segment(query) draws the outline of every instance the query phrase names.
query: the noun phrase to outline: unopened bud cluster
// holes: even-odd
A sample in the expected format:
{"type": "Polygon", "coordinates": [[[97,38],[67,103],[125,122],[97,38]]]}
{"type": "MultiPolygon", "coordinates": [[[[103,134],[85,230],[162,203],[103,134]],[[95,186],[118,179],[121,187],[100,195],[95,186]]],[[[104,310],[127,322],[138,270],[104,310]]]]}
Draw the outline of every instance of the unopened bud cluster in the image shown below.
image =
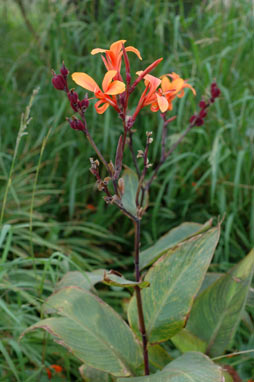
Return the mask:
{"type": "Polygon", "coordinates": [[[221,91],[220,90],[215,82],[214,81],[211,85],[210,92],[211,92],[211,96],[208,101],[209,102],[205,102],[203,99],[199,104],[200,110],[198,114],[194,114],[190,119],[190,123],[194,126],[202,126],[204,123],[204,119],[207,115],[207,110],[211,103],[214,103],[215,99],[219,97],[221,93],[221,91]]]}
{"type": "MultiPolygon", "coordinates": [[[[57,74],[53,71],[52,83],[55,89],[66,92],[70,105],[74,111],[83,114],[89,106],[89,102],[87,94],[85,95],[84,99],[80,100],[77,93],[73,89],[69,90],[67,79],[68,79],[69,70],[65,67],[64,62],[60,70],[60,74],[57,74]]],[[[66,118],[72,129],[76,130],[85,131],[86,127],[84,122],[75,117],[70,118],[72,119],[66,118]]]]}

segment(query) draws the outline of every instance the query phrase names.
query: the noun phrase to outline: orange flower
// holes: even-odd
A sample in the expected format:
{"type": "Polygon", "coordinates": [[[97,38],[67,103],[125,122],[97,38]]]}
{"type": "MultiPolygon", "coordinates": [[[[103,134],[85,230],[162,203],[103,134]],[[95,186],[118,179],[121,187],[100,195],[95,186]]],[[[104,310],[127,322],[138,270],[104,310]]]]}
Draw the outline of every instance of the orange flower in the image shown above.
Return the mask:
{"type": "MultiPolygon", "coordinates": [[[[122,49],[122,45],[125,44],[126,40],[120,40],[113,43],[112,43],[109,50],[98,48],[92,50],[90,54],[94,55],[98,53],[105,53],[106,57],[102,56],[101,56],[107,70],[115,70],[120,73],[121,65],[121,61],[123,53],[122,49]]],[[[129,46],[125,48],[126,52],[130,51],[136,54],[141,61],[143,59],[142,58],[139,51],[135,48],[131,46],[129,46]]]]}
{"type": "Polygon", "coordinates": [[[125,90],[125,85],[122,81],[114,80],[112,79],[116,76],[117,72],[116,70],[109,70],[105,75],[102,84],[103,92],[93,78],[88,75],[89,74],[77,72],[72,74],[72,78],[75,83],[88,90],[94,92],[96,98],[100,99],[95,105],[96,110],[98,114],[103,114],[110,105],[113,106],[119,113],[119,107],[118,109],[116,98],[115,96],[124,92],[125,90]]]}
{"type": "Polygon", "coordinates": [[[172,101],[176,96],[180,98],[184,97],[184,88],[190,88],[195,96],[196,94],[194,88],[184,80],[177,74],[173,72],[172,74],[167,74],[162,76],[161,87],[156,94],[156,99],[155,103],[151,107],[151,111],[155,112],[159,110],[163,113],[173,108],[172,101]],[[172,77],[172,82],[171,80],[167,77],[172,77]]]}
{"type": "MultiPolygon", "coordinates": [[[[155,93],[158,87],[161,83],[161,80],[158,78],[149,74],[146,74],[144,78],[146,87],[140,98],[138,105],[133,115],[134,120],[141,109],[142,108],[148,105],[150,105],[156,102],[156,97],[155,93]]],[[[140,71],[135,74],[142,75],[142,71],[140,71]]]]}

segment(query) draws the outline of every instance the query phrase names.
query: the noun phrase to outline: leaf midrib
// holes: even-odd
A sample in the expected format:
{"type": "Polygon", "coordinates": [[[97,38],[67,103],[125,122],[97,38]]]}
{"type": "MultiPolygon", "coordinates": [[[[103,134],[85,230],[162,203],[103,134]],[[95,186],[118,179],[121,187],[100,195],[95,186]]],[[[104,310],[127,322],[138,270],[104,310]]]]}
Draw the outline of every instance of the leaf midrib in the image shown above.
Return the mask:
{"type": "Polygon", "coordinates": [[[83,330],[88,332],[91,336],[91,334],[108,349],[110,349],[114,355],[115,355],[117,360],[119,360],[119,363],[125,374],[126,371],[132,374],[132,370],[131,370],[129,365],[127,365],[119,354],[117,350],[113,347],[111,343],[105,341],[98,333],[88,329],[88,328],[84,323],[80,322],[77,318],[65,313],[62,311],[57,309],[60,315],[64,316],[71,320],[72,320],[78,324],[83,330]]]}
{"type": "MultiPolygon", "coordinates": [[[[181,277],[185,274],[186,270],[188,270],[190,266],[187,266],[184,271],[180,273],[180,274],[175,280],[171,286],[168,290],[168,292],[162,300],[162,302],[158,310],[155,310],[155,315],[154,313],[153,318],[150,322],[147,329],[148,334],[150,334],[153,328],[153,326],[156,321],[162,310],[165,305],[165,302],[172,291],[172,290],[181,277]]],[[[194,242],[192,248],[196,245],[195,244],[194,242]]]]}

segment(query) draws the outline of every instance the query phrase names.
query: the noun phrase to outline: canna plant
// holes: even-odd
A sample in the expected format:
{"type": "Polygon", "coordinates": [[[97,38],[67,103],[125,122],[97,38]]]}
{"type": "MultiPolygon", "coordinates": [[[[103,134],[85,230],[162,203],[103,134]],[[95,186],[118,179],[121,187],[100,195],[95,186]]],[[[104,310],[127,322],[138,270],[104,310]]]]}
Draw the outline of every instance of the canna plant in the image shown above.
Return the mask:
{"type": "Polygon", "coordinates": [[[142,61],[141,53],[132,46],[125,47],[126,40],[119,40],[111,45],[109,49],[93,49],[91,55],[100,54],[106,70],[101,87],[86,73],[76,72],[72,74],[72,81],[93,94],[89,99],[87,93],[81,101],[78,95],[68,84],[69,72],[63,63],[60,74],[53,73],[52,83],[55,88],[66,93],[75,115],[68,120],[72,129],[81,131],[93,148],[96,158],[90,158],[91,165],[90,170],[95,178],[98,191],[102,193],[106,203],[117,207],[134,224],[134,279],[128,280],[116,270],[99,270],[92,272],[68,272],[56,286],[55,291],[44,303],[43,313],[51,316],[26,329],[25,333],[41,328],[50,333],[59,344],[65,347],[82,362],[80,372],[85,381],[99,382],[103,381],[178,382],[211,382],[232,381],[230,374],[220,365],[209,357],[220,358],[229,347],[238,324],[244,312],[253,272],[254,250],[226,274],[207,273],[220,236],[220,222],[213,228],[211,220],[204,224],[184,223],[168,232],[150,248],[140,252],[140,234],[142,218],[147,211],[149,190],[162,166],[192,128],[203,124],[209,108],[221,93],[215,82],[211,85],[209,98],[200,100],[198,112],[190,118],[189,125],[171,147],[167,148],[168,126],[177,117],[169,115],[177,98],[183,97],[186,90],[196,93],[193,87],[176,73],[167,73],[158,78],[150,74],[161,62],[162,58],[158,59],[142,71],[138,71],[133,81],[128,53],[132,52],[142,61]],[[92,99],[97,100],[94,106],[98,114],[104,114],[109,107],[113,108],[120,118],[122,125],[122,132],[119,138],[114,160],[107,161],[91,135],[85,113],[92,99]],[[133,128],[140,111],[147,106],[154,112],[159,112],[163,122],[160,157],[154,166],[149,161],[149,151],[153,141],[151,130],[146,132],[146,140],[143,151],[134,147],[132,136],[137,133],[133,128]],[[97,296],[94,285],[99,282],[128,289],[132,293],[127,310],[128,322],[97,296]],[[129,100],[139,86],[143,87],[143,92],[134,109],[130,111],[129,100]],[[127,151],[132,155],[133,168],[124,167],[124,157],[127,151]]]}

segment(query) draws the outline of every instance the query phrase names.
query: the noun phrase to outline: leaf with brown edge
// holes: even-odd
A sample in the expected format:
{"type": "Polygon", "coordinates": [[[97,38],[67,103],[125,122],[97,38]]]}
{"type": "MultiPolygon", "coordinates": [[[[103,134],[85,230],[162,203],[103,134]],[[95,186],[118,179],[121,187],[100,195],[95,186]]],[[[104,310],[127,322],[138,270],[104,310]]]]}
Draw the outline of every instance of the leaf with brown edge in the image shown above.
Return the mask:
{"type": "MultiPolygon", "coordinates": [[[[144,315],[148,339],[150,343],[157,343],[165,341],[173,336],[184,327],[194,299],[202,283],[218,242],[220,231],[220,226],[213,228],[203,234],[197,235],[173,249],[169,251],[158,260],[150,269],[145,277],[145,281],[150,282],[150,287],[141,290],[144,315]]],[[[132,298],[128,308],[128,319],[132,328],[137,335],[140,336],[137,311],[135,298],[132,298]]]]}
{"type": "Polygon", "coordinates": [[[187,222],[183,223],[176,227],[172,229],[161,237],[157,242],[150,247],[145,250],[141,251],[140,256],[140,268],[141,270],[153,263],[161,256],[167,251],[177,245],[181,242],[191,237],[191,236],[199,234],[206,231],[211,228],[212,221],[211,219],[204,224],[200,224],[192,222],[187,222]]]}
{"type": "Polygon", "coordinates": [[[122,378],[117,378],[117,382],[126,382],[124,381],[133,382],[223,382],[224,378],[222,374],[222,369],[217,365],[210,359],[205,355],[201,353],[195,352],[190,352],[184,354],[178,358],[169,363],[164,369],[151,375],[147,376],[130,378],[126,379],[122,378]]]}
{"type": "Polygon", "coordinates": [[[254,250],[252,250],[242,261],[231,269],[228,273],[223,275],[200,294],[196,299],[193,305],[186,329],[206,343],[206,353],[212,356],[218,356],[224,353],[225,349],[229,346],[238,325],[242,316],[242,313],[245,307],[250,286],[253,275],[254,265],[254,250]]]}
{"type": "Polygon", "coordinates": [[[133,287],[138,286],[141,288],[145,288],[149,286],[150,284],[149,282],[145,281],[140,281],[138,282],[125,279],[123,276],[118,273],[119,274],[115,274],[114,271],[110,271],[108,272],[104,272],[103,283],[110,286],[129,287],[133,287]]]}
{"type": "Polygon", "coordinates": [[[128,326],[118,314],[108,305],[96,296],[87,290],[72,286],[64,288],[55,293],[49,297],[45,304],[44,311],[50,310],[63,317],[55,317],[43,320],[27,329],[23,334],[33,330],[41,328],[47,331],[53,335],[56,342],[65,347],[84,363],[89,366],[117,376],[126,376],[133,375],[135,371],[142,363],[142,356],[140,344],[136,340],[133,333],[128,326]]]}

